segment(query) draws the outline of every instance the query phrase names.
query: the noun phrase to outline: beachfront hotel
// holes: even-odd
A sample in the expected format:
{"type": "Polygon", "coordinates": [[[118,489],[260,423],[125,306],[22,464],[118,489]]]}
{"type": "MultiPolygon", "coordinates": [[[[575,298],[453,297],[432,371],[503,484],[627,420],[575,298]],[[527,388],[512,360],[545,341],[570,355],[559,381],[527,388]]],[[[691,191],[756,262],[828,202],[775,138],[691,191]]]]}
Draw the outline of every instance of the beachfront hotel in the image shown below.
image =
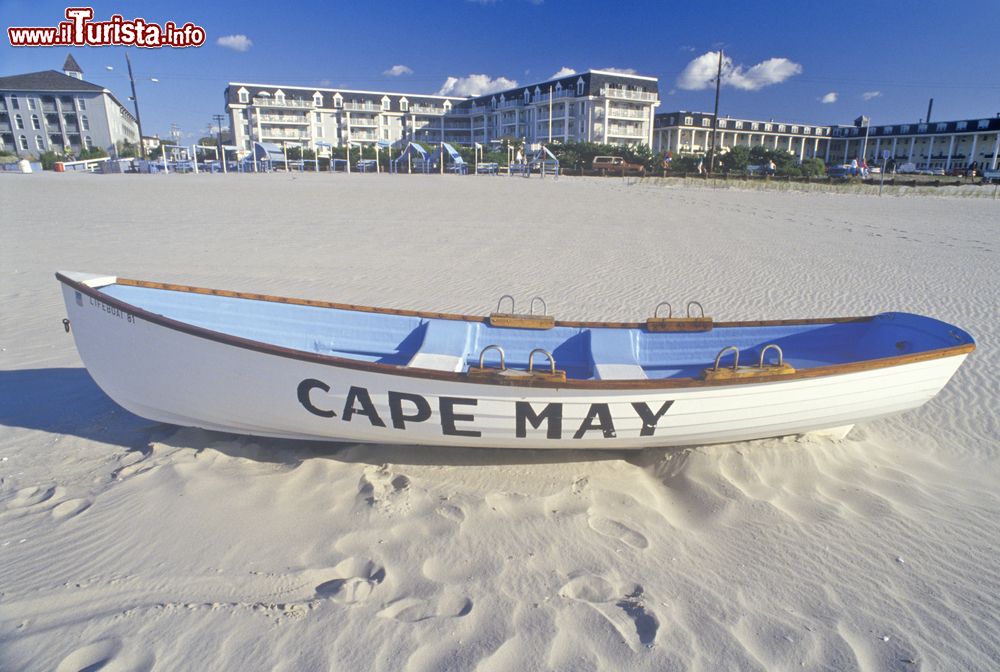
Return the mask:
{"type": "MultiPolygon", "coordinates": [[[[736,146],[763,146],[769,149],[787,151],[801,160],[825,156],[830,143],[831,127],[819,125],[731,118],[727,116],[718,118],[717,143],[720,152],[736,146]]],[[[676,111],[655,114],[653,151],[661,153],[670,152],[674,155],[693,154],[702,154],[710,149],[714,114],[701,112],[676,111]]]]}
{"type": "Polygon", "coordinates": [[[248,151],[254,142],[304,146],[315,149],[377,143],[402,146],[409,142],[435,144],[443,142],[458,145],[485,144],[501,138],[524,139],[529,142],[573,141],[652,145],[654,112],[659,103],[657,78],[593,70],[472,98],[231,82],[225,92],[235,146],[248,151]]]}
{"type": "Polygon", "coordinates": [[[18,156],[36,156],[47,151],[62,153],[68,147],[74,153],[97,147],[113,156],[120,142],[138,143],[139,133],[136,119],[108,89],[83,80],[83,70],[70,54],[66,59],[62,72],[52,70],[0,77],[0,150],[14,151],[18,156]]]}
{"type": "Polygon", "coordinates": [[[887,152],[897,165],[911,163],[921,169],[942,169],[947,172],[956,169],[974,168],[980,171],[997,168],[1000,151],[1000,113],[994,117],[953,121],[925,122],[870,126],[865,119],[859,118],[854,125],[833,127],[829,152],[825,157],[826,163],[847,163],[856,158],[864,158],[870,165],[882,162],[883,152],[887,152]]]}

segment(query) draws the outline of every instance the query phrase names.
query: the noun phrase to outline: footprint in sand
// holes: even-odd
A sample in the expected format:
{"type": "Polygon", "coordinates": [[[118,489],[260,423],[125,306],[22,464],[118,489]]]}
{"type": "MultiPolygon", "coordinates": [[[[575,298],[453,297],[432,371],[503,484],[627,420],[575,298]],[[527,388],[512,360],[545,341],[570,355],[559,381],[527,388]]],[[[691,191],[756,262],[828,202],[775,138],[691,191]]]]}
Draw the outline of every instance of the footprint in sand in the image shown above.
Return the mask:
{"type": "Polygon", "coordinates": [[[348,604],[358,603],[368,598],[376,586],[380,584],[385,580],[386,574],[385,568],[369,560],[358,558],[348,558],[333,568],[332,573],[342,578],[336,578],[325,581],[315,587],[316,597],[329,598],[341,603],[348,604]]]}
{"type": "Polygon", "coordinates": [[[51,510],[51,515],[58,520],[66,520],[74,517],[86,511],[93,503],[87,499],[79,498],[64,501],[56,506],[51,510]]]}
{"type": "Polygon", "coordinates": [[[403,598],[389,604],[377,613],[380,617],[393,619],[404,622],[413,623],[436,618],[453,618],[462,617],[471,612],[473,605],[472,601],[467,597],[451,593],[447,593],[435,599],[403,598]]]}
{"type": "Polygon", "coordinates": [[[644,549],[648,547],[648,541],[645,536],[629,527],[623,523],[612,519],[592,515],[588,520],[590,527],[598,533],[611,538],[617,539],[630,546],[637,549],[644,549]]]}
{"type": "Polygon", "coordinates": [[[625,636],[629,620],[634,628],[640,644],[650,647],[654,641],[659,628],[659,622],[655,615],[646,609],[642,596],[644,591],[641,585],[635,584],[623,598],[610,582],[599,576],[584,574],[572,578],[559,592],[559,596],[590,604],[602,614],[615,629],[625,636]],[[611,602],[624,613],[624,617],[609,607],[611,602]]]}
{"type": "Polygon", "coordinates": [[[34,486],[30,486],[19,490],[15,493],[15,497],[7,503],[7,508],[11,509],[24,508],[30,507],[48,501],[54,497],[59,489],[55,486],[48,487],[34,486]]]}
{"type": "Polygon", "coordinates": [[[64,658],[56,668],[56,672],[96,672],[112,663],[122,647],[120,642],[115,639],[107,639],[92,643],[77,649],[64,658]]]}
{"type": "Polygon", "coordinates": [[[358,497],[370,506],[384,505],[394,498],[409,490],[410,486],[410,481],[408,477],[401,474],[397,475],[390,471],[387,465],[366,467],[359,482],[359,492],[358,497]]]}

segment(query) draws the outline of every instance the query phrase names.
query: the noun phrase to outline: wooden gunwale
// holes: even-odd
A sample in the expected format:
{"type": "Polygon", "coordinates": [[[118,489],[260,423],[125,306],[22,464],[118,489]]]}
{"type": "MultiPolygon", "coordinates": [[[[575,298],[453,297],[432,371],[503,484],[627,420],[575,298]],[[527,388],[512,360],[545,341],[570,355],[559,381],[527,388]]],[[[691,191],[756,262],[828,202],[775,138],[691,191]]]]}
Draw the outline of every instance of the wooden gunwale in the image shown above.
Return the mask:
{"type": "MultiPolygon", "coordinates": [[[[347,358],[308,352],[265,343],[203,328],[154,313],[107,295],[92,287],[56,272],[56,278],[71,288],[150,323],[201,338],[257,352],[325,365],[383,374],[464,383],[521,387],[618,390],[631,389],[645,390],[725,387],[739,385],[779,382],[866,371],[966,354],[975,350],[975,343],[970,343],[916,353],[798,370],[792,374],[763,375],[720,381],[683,378],[627,380],[585,380],[569,379],[565,382],[553,382],[539,379],[481,380],[472,379],[462,373],[360,361],[347,358]]],[[[372,307],[274,296],[117,278],[115,284],[308,306],[419,317],[477,322],[488,322],[489,317],[372,307]]],[[[875,316],[820,318],[758,321],[716,322],[715,327],[771,326],[872,321],[875,316]]],[[[557,326],[579,327],[642,328],[644,323],[618,322],[556,321],[557,326]]]]}

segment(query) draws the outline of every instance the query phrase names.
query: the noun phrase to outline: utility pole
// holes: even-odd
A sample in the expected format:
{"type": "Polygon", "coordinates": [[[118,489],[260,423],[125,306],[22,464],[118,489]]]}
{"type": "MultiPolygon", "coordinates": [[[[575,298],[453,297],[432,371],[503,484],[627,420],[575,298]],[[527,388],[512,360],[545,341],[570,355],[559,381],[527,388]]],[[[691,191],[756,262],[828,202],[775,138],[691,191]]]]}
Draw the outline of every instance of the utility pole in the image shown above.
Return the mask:
{"type": "Polygon", "coordinates": [[[715,173],[715,168],[717,141],[717,135],[720,93],[721,83],[721,73],[723,61],[723,50],[720,46],[717,72],[714,111],[713,117],[709,174],[715,173]]]}
{"type": "MultiPolygon", "coordinates": [[[[221,135],[221,122],[225,119],[225,115],[221,114],[214,114],[213,118],[217,125],[218,129],[218,150],[223,174],[227,173],[226,159],[223,147],[221,135]]],[[[287,167],[287,161],[286,163],[286,169],[287,167]]]]}
{"type": "Polygon", "coordinates": [[[139,106],[131,63],[127,50],[125,54],[128,72],[130,80],[132,96],[139,135],[139,142],[140,158],[146,159],[146,154],[144,145],[143,134],[139,110],[139,106]]]}

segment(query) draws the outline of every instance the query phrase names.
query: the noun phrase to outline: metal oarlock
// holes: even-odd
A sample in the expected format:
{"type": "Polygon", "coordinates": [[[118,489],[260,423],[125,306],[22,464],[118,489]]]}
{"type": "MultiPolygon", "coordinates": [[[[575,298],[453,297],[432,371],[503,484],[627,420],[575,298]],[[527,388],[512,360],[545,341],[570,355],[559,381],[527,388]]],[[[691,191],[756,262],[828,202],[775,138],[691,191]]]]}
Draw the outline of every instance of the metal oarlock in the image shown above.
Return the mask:
{"type": "Polygon", "coordinates": [[[553,355],[547,350],[540,348],[536,348],[530,352],[528,362],[528,372],[533,374],[533,358],[536,353],[544,354],[548,358],[550,365],[550,374],[556,374],[556,367],[553,355]]]}
{"type": "Polygon", "coordinates": [[[507,294],[501,296],[498,302],[496,313],[501,313],[501,306],[504,299],[510,299],[511,303],[511,308],[510,312],[512,315],[515,311],[515,301],[514,296],[507,294]]]}
{"type": "Polygon", "coordinates": [[[505,361],[505,356],[504,351],[500,345],[492,344],[485,347],[481,352],[479,360],[479,368],[481,369],[485,368],[484,363],[485,354],[491,350],[495,350],[499,352],[500,358],[500,370],[506,370],[505,361]]]}
{"type": "Polygon", "coordinates": [[[771,343],[764,346],[761,351],[758,364],[758,368],[765,369],[765,356],[768,351],[774,349],[778,354],[778,361],[776,366],[781,367],[784,365],[782,348],[776,344],[771,343]]]}
{"type": "Polygon", "coordinates": [[[672,308],[670,303],[666,301],[663,301],[658,304],[654,310],[654,318],[659,318],[659,310],[662,306],[666,306],[668,308],[668,312],[667,319],[672,318],[672,308]]]}
{"type": "Polygon", "coordinates": [[[534,306],[536,301],[541,302],[542,306],[542,310],[541,315],[547,315],[547,307],[546,303],[543,298],[539,296],[536,296],[532,298],[529,310],[529,315],[534,315],[534,306]]]}
{"type": "Polygon", "coordinates": [[[699,308],[700,314],[698,317],[703,318],[705,317],[704,307],[697,301],[689,301],[687,305],[687,317],[692,318],[691,310],[692,306],[696,306],[699,308]]]}
{"type": "Polygon", "coordinates": [[[734,371],[738,369],[739,365],[739,350],[737,346],[731,345],[732,346],[727,346],[720,350],[715,360],[713,371],[718,371],[721,360],[725,353],[732,351],[734,354],[734,362],[732,368],[734,371]]]}

